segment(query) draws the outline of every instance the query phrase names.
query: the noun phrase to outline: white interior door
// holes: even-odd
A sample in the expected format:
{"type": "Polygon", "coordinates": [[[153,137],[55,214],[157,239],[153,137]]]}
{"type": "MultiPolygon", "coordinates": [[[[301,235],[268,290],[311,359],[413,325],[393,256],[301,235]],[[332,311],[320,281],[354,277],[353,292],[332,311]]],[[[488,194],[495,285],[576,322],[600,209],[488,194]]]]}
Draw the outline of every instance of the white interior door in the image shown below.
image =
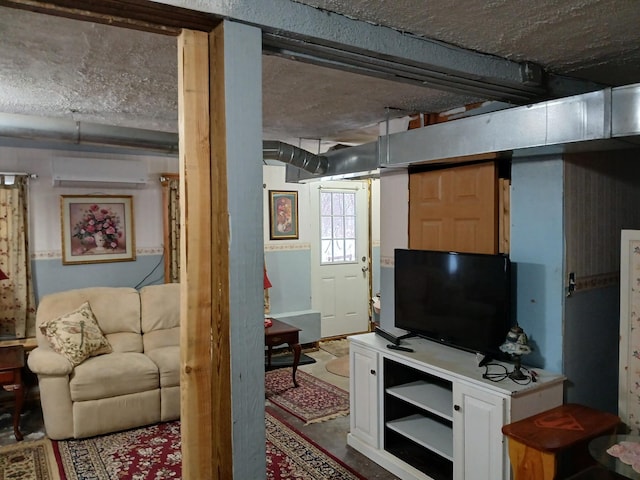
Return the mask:
{"type": "Polygon", "coordinates": [[[311,244],[312,308],[321,312],[321,336],[324,338],[368,331],[369,315],[369,240],[368,183],[363,181],[334,181],[317,184],[313,184],[310,189],[311,211],[317,213],[318,220],[312,227],[313,238],[311,244]]]}

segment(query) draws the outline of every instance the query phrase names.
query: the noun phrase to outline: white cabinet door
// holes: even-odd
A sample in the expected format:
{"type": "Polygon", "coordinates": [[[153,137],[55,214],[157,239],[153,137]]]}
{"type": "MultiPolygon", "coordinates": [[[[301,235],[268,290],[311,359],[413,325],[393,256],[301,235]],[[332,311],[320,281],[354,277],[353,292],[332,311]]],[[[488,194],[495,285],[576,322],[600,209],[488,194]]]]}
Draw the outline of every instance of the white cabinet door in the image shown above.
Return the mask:
{"type": "Polygon", "coordinates": [[[504,478],[506,450],[501,429],[504,423],[506,398],[484,391],[462,382],[456,382],[453,387],[454,403],[454,480],[498,480],[504,478]]]}
{"type": "Polygon", "coordinates": [[[379,448],[378,407],[378,354],[374,351],[360,347],[351,343],[350,348],[350,428],[351,434],[356,436],[364,442],[375,448],[379,448]]]}

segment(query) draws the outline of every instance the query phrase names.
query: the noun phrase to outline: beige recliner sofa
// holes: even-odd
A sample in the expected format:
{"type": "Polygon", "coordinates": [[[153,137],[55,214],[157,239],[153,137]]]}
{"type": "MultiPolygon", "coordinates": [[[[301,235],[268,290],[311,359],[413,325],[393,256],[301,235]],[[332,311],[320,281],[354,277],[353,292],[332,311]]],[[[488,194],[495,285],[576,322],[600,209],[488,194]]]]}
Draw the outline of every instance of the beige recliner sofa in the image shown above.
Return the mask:
{"type": "Polygon", "coordinates": [[[140,290],[124,287],[101,287],[78,289],[44,296],[39,304],[36,317],[37,347],[28,355],[28,366],[37,375],[46,433],[50,439],[82,438],[160,422],[178,419],[180,415],[179,284],[145,286],[140,290]],[[111,352],[90,357],[76,365],[53,349],[40,327],[44,323],[57,319],[80,306],[87,301],[100,329],[108,341],[111,352]]]}

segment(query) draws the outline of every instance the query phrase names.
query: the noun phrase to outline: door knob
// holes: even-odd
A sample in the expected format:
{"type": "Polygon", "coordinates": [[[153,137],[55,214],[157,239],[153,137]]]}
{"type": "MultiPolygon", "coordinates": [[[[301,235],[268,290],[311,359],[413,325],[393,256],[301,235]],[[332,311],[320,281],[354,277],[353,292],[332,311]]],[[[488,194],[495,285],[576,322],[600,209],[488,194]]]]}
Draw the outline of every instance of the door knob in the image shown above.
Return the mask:
{"type": "Polygon", "coordinates": [[[365,273],[368,271],[368,267],[367,266],[363,266],[362,268],[362,272],[365,273]]]}

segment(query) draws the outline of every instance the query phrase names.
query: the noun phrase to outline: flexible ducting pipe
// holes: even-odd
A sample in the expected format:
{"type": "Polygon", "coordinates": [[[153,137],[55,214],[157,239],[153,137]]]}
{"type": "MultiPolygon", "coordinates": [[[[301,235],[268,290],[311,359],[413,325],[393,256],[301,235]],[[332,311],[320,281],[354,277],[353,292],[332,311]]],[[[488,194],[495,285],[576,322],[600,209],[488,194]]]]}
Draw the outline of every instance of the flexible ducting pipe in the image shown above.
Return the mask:
{"type": "Polygon", "coordinates": [[[277,141],[263,141],[263,159],[277,160],[294,166],[313,174],[323,174],[327,172],[329,162],[327,157],[313,154],[307,151],[285,143],[277,141]]]}

